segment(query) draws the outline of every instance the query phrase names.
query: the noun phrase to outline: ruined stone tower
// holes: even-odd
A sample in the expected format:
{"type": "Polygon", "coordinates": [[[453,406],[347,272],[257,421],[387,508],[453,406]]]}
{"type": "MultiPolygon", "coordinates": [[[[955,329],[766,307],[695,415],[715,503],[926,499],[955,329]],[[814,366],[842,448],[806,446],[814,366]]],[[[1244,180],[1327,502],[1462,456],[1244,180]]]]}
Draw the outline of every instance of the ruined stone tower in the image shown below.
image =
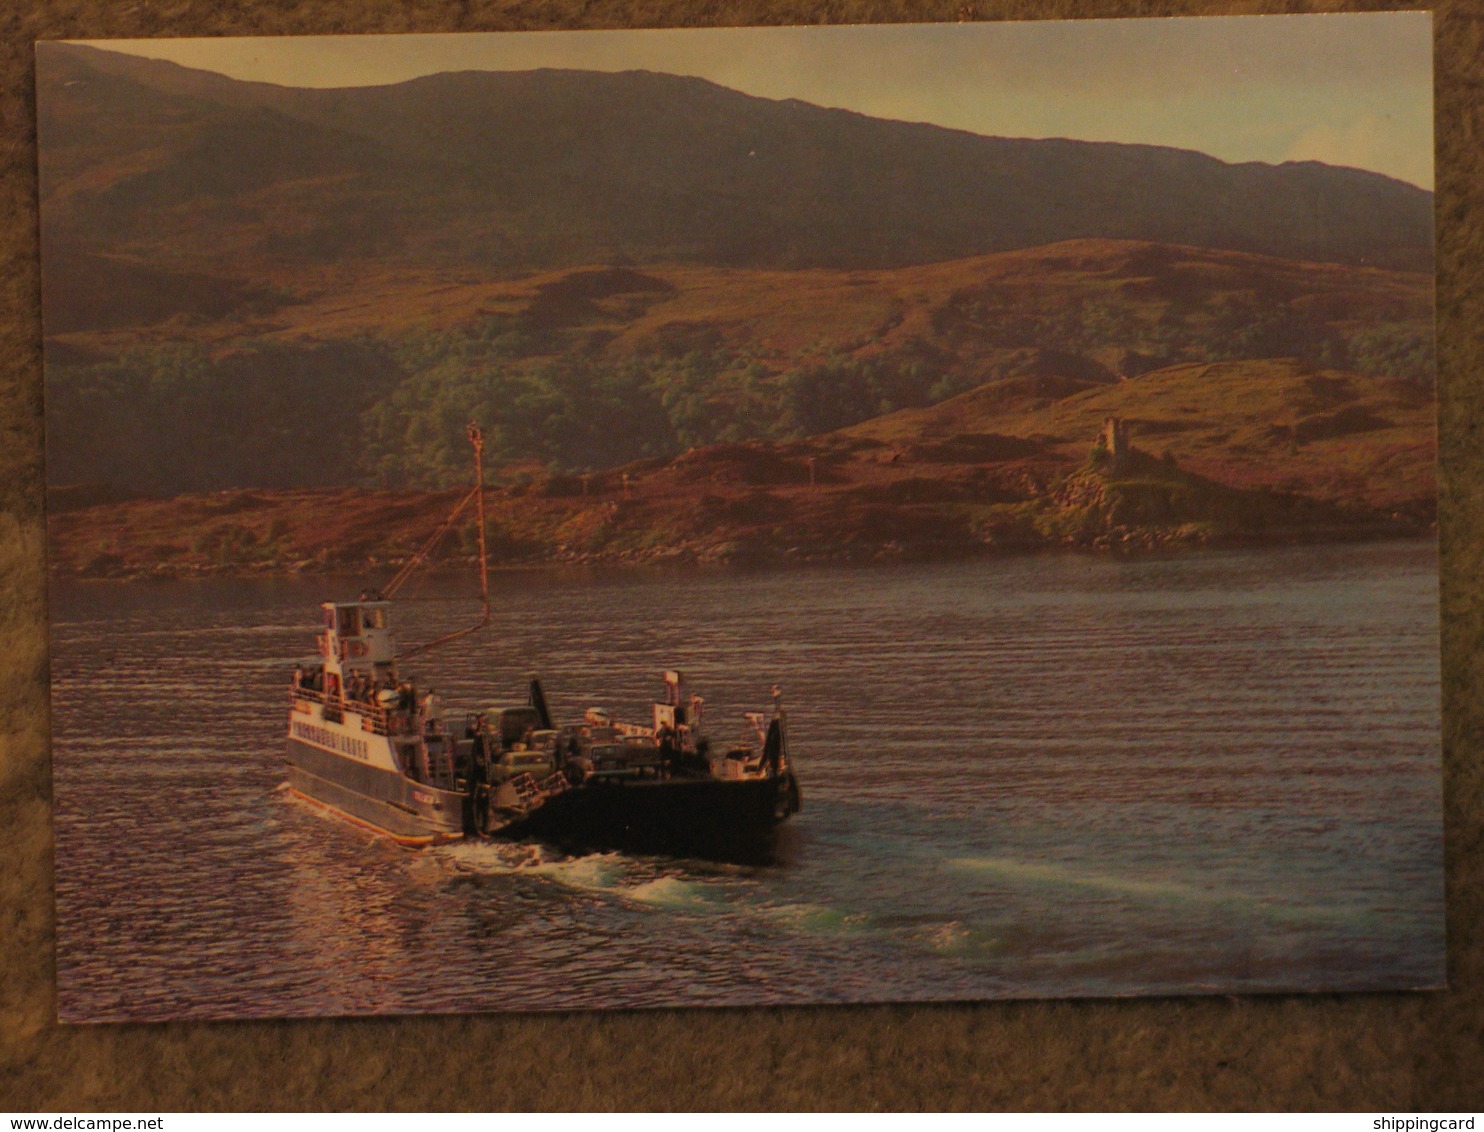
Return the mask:
{"type": "Polygon", "coordinates": [[[1110,416],[1104,420],[1098,444],[1107,451],[1108,468],[1112,472],[1119,472],[1125,468],[1131,451],[1128,422],[1119,418],[1110,416]]]}

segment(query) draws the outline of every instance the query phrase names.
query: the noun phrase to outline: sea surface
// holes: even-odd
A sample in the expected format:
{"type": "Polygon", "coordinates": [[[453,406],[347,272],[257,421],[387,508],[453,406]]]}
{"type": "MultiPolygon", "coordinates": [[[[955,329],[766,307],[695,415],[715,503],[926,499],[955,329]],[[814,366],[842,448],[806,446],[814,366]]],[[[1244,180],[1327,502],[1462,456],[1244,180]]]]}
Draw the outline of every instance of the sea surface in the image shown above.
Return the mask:
{"type": "MultiPolygon", "coordinates": [[[[540,671],[559,720],[596,704],[641,720],[666,668],[681,668],[706,701],[707,730],[726,741],[781,683],[805,808],[784,828],[778,863],[760,868],[610,853],[571,857],[533,843],[404,850],[326,815],[283,790],[287,684],[294,661],[310,653],[321,599],[354,597],[362,578],[56,584],[52,593],[59,1011],[65,1021],[1438,987],[1444,978],[1437,564],[1433,543],[1392,544],[1204,553],[1156,559],[1048,555],[948,564],[762,572],[590,573],[498,576],[493,627],[409,664],[449,707],[522,702],[526,673],[540,671]]],[[[475,618],[468,578],[439,578],[398,599],[398,640],[409,646],[475,618]]]]}

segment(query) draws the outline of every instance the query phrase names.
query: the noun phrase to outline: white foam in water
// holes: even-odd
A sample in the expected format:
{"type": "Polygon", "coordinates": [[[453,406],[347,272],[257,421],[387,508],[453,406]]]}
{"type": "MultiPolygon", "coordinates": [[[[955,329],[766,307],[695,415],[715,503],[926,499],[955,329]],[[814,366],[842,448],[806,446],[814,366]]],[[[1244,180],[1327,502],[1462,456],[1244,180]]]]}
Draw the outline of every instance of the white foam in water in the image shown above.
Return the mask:
{"type": "Polygon", "coordinates": [[[441,846],[432,851],[461,871],[495,875],[528,870],[543,864],[543,851],[540,845],[490,841],[464,840],[441,846]]]}
{"type": "Polygon", "coordinates": [[[760,909],[763,915],[777,923],[806,934],[817,935],[842,933],[860,929],[866,924],[868,917],[862,913],[845,913],[827,905],[800,902],[768,905],[760,909]]]}
{"type": "Polygon", "coordinates": [[[444,875],[446,864],[438,860],[431,854],[424,852],[409,854],[409,860],[406,866],[406,871],[408,876],[424,883],[438,883],[444,875]]]}
{"type": "Polygon", "coordinates": [[[960,921],[955,920],[933,926],[926,931],[926,941],[936,952],[951,953],[960,950],[970,937],[969,929],[960,921]]]}
{"type": "Polygon", "coordinates": [[[700,910],[714,905],[721,896],[705,884],[686,881],[674,876],[662,876],[630,886],[626,882],[636,864],[618,853],[594,854],[570,858],[535,844],[516,844],[500,842],[463,841],[440,847],[435,851],[461,871],[495,875],[519,875],[533,877],[570,890],[617,897],[651,907],[679,910],[700,910]]]}
{"type": "Polygon", "coordinates": [[[713,904],[717,896],[701,885],[684,881],[672,876],[663,876],[622,891],[627,899],[651,906],[674,909],[703,909],[713,904]]]}
{"type": "Polygon", "coordinates": [[[624,857],[615,853],[590,855],[572,858],[539,844],[492,841],[466,840],[439,847],[431,851],[460,871],[490,875],[519,875],[537,878],[565,888],[586,892],[609,893],[617,890],[626,873],[624,857]]]}
{"type": "Polygon", "coordinates": [[[543,862],[532,867],[530,872],[568,887],[588,891],[612,891],[622,879],[625,871],[622,857],[617,854],[603,854],[543,862]]]}
{"type": "Polygon", "coordinates": [[[706,883],[687,881],[675,876],[662,876],[631,885],[626,884],[634,869],[643,866],[617,853],[595,854],[569,858],[535,844],[516,844],[493,841],[463,841],[439,847],[436,852],[460,871],[496,875],[519,875],[533,877],[570,890],[617,897],[650,907],[678,910],[704,910],[722,900],[722,894],[706,883]]]}

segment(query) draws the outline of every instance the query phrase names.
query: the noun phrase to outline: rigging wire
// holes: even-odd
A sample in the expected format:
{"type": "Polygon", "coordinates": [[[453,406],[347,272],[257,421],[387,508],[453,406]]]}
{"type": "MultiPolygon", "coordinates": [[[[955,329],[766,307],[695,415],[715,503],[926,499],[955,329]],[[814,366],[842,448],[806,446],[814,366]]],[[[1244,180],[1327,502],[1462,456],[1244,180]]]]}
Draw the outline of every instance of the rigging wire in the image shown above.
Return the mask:
{"type": "Polygon", "coordinates": [[[402,652],[403,659],[486,628],[492,618],[489,600],[483,470],[482,466],[483,432],[475,421],[470,421],[465,432],[474,451],[476,484],[473,488],[390,582],[383,595],[390,598],[427,558],[440,541],[445,537],[471,502],[477,503],[477,527],[479,552],[482,619],[475,624],[444,635],[402,652]]]}

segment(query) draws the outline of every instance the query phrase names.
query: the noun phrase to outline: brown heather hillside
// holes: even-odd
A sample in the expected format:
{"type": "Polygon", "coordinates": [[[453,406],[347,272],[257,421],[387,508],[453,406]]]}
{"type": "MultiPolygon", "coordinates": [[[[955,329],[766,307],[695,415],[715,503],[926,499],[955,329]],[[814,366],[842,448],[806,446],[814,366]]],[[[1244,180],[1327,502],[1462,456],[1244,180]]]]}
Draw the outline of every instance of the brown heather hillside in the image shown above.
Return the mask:
{"type": "Polygon", "coordinates": [[[1429,398],[1432,384],[1432,287],[1424,275],[1141,242],[1082,239],[1039,248],[891,270],[748,270],[698,266],[588,267],[502,281],[464,272],[305,273],[234,305],[202,281],[192,307],[167,321],[52,333],[47,340],[48,475],[53,484],[96,482],[161,496],[225,489],[356,486],[441,488],[464,480],[463,424],[473,417],[487,430],[492,465],[536,461],[552,472],[590,472],[724,442],[801,440],[907,408],[925,408],[971,390],[999,415],[1041,409],[1068,397],[1179,364],[1296,356],[1312,367],[1406,380],[1429,398]]]}
{"type": "Polygon", "coordinates": [[[1090,389],[1043,406],[1007,411],[1004,385],[987,385],[926,409],[904,411],[845,430],[842,435],[873,440],[908,450],[992,428],[1004,435],[1035,441],[1068,462],[1082,459],[1105,418],[1116,415],[1129,422],[1136,447],[1175,459],[1183,468],[1232,487],[1289,491],[1323,501],[1374,510],[1425,514],[1432,508],[1436,490],[1436,400],[1430,391],[1402,382],[1314,368],[1291,358],[1261,361],[1179,365],[1114,385],[1090,389]]]}
{"type": "MultiPolygon", "coordinates": [[[[1079,239],[1047,246],[890,270],[771,270],[655,265],[632,271],[596,268],[542,272],[516,280],[491,278],[475,270],[439,271],[329,266],[274,276],[270,289],[233,305],[236,284],[202,275],[189,280],[190,312],[163,324],[145,309],[111,324],[78,329],[67,315],[48,325],[48,345],[74,356],[109,356],[142,344],[191,341],[218,348],[248,336],[291,344],[416,330],[472,328],[493,316],[549,333],[544,354],[583,348],[624,355],[673,354],[724,343],[749,346],[780,361],[827,349],[874,354],[906,348],[988,367],[1045,346],[1040,333],[1087,311],[1108,321],[1095,362],[1112,372],[1149,365],[1129,353],[1149,336],[1186,325],[1194,337],[1221,332],[1235,307],[1267,312],[1281,306],[1301,325],[1344,330],[1383,322],[1431,327],[1432,279],[1426,274],[1287,260],[1268,256],[1125,240],[1079,239]]],[[[145,270],[114,258],[111,271],[145,270]]],[[[56,306],[88,300],[86,289],[56,306]]]]}
{"type": "MultiPolygon", "coordinates": [[[[860,560],[935,556],[1051,546],[1136,548],[1416,534],[1435,519],[1434,416],[1431,397],[1399,382],[1310,368],[1290,359],[1174,368],[1076,394],[1044,407],[1007,409],[999,390],[989,385],[929,409],[901,413],[807,441],[718,445],[590,476],[550,476],[535,468],[489,494],[489,535],[495,562],[517,565],[589,562],[860,560]],[[1130,421],[1135,453],[1121,469],[1092,458],[1093,439],[1108,414],[1130,421]]],[[[354,569],[380,580],[433,530],[459,493],[240,490],[162,499],[113,499],[74,490],[54,493],[50,526],[53,570],[84,575],[161,575],[221,571],[354,569]]],[[[466,560],[475,546],[469,529],[444,544],[439,557],[466,560]]]]}
{"type": "MultiPolygon", "coordinates": [[[[1369,464],[1389,460],[1404,486],[1415,480],[1403,391],[1373,411],[1369,387],[1310,392],[1233,431],[1224,423],[1239,407],[1211,383],[1190,408],[1211,426],[1193,431],[1122,384],[1175,366],[1292,357],[1313,369],[1432,386],[1432,194],[1379,175],[1310,162],[1228,164],[1198,153],[1148,146],[989,137],[750,96],[682,75],[544,70],[440,74],[382,87],[305,89],[253,83],[79,44],[43,43],[36,53],[49,481],[165,497],[247,489],[448,488],[463,479],[462,428],[471,417],[485,429],[492,466],[531,465],[539,482],[752,441],[838,463],[833,431],[971,393],[983,417],[955,431],[1036,439],[1039,459],[1075,463],[1095,417],[1132,398],[1131,415],[1219,483],[1299,491],[1349,507],[1409,506],[1411,487],[1377,489],[1369,464]],[[1276,443],[1283,474],[1244,470],[1276,443]]],[[[672,517],[617,519],[571,537],[522,514],[509,519],[512,547],[598,546],[632,525],[653,546],[691,545],[672,517]]],[[[793,511],[741,526],[765,543],[794,542],[833,521],[801,497],[793,511]]],[[[275,559],[288,533],[264,530],[255,544],[176,548],[179,554],[275,559]]],[[[865,545],[906,518],[856,515],[837,535],[865,545]]],[[[917,471],[967,507],[975,495],[942,460],[917,471]]],[[[929,528],[949,531],[948,502],[922,499],[929,528]]],[[[983,523],[960,515],[958,540],[975,544],[983,523]]]]}

